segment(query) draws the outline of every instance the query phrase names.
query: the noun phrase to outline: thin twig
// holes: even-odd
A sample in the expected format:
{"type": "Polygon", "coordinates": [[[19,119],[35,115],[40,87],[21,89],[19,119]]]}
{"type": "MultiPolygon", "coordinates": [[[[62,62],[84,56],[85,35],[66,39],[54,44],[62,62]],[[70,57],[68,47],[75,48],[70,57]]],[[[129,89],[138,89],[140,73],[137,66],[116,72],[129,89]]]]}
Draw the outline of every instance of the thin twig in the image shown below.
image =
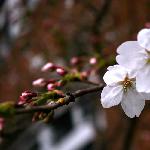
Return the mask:
{"type": "MultiPolygon", "coordinates": [[[[100,28],[105,18],[105,17],[109,11],[111,4],[112,0],[104,0],[104,2],[103,6],[99,9],[95,15],[95,18],[92,26],[91,27],[91,33],[95,36],[99,36],[100,34],[100,28]]],[[[95,42],[97,43],[93,43],[93,46],[96,52],[97,51],[99,54],[99,51],[101,48],[99,44],[100,43],[95,42]]]]}
{"type": "Polygon", "coordinates": [[[38,106],[33,106],[29,108],[16,108],[16,114],[31,113],[31,112],[44,111],[50,111],[58,108],[59,107],[64,106],[62,105],[67,105],[71,102],[74,102],[76,98],[80,97],[87,94],[100,91],[103,89],[104,85],[101,85],[97,86],[85,89],[75,91],[74,93],[66,94],[66,96],[62,99],[64,100],[59,101],[59,100],[48,105],[38,106]]]}
{"type": "Polygon", "coordinates": [[[94,25],[97,26],[97,24],[100,25],[101,25],[101,24],[109,9],[111,2],[111,0],[105,0],[103,5],[101,9],[97,14],[95,20],[94,25]]]}

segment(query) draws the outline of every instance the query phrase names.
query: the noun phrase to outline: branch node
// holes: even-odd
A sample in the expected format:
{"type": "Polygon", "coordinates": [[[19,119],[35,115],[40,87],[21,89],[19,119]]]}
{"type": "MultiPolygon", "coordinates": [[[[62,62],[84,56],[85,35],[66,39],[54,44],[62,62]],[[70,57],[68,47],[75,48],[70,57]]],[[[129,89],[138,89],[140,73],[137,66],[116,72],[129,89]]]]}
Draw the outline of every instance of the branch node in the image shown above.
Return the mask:
{"type": "MultiPolygon", "coordinates": [[[[66,96],[68,96],[70,102],[74,102],[75,101],[75,97],[72,93],[68,92],[67,91],[66,96]]],[[[69,103],[69,102],[68,101],[68,103],[69,103]]]]}

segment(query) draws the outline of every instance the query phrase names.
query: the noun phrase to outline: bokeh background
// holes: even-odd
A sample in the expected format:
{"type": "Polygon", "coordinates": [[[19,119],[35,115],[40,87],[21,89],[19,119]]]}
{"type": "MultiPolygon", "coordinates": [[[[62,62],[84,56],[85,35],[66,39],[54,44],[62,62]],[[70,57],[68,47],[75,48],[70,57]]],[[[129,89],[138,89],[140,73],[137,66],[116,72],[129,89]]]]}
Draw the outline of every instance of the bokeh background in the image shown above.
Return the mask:
{"type": "MultiPolygon", "coordinates": [[[[71,58],[75,56],[88,58],[98,55],[106,62],[99,69],[99,74],[93,74],[90,80],[101,81],[104,71],[106,71],[107,65],[115,63],[114,59],[116,54],[116,49],[122,42],[135,39],[138,32],[141,28],[150,27],[150,0],[91,0],[1,0],[0,3],[0,87],[0,101],[13,100],[16,102],[21,92],[27,89],[33,89],[32,85],[32,81],[42,76],[40,69],[45,63],[49,61],[66,66],[68,66],[71,58]]],[[[102,109],[99,101],[100,95],[98,92],[97,96],[92,94],[88,97],[83,97],[79,103],[72,105],[68,108],[57,110],[55,121],[47,125],[42,123],[32,124],[29,116],[19,116],[16,121],[10,121],[17,127],[8,126],[7,132],[2,136],[0,149],[23,150],[77,150],[117,150],[128,149],[128,144],[134,150],[150,150],[150,112],[146,106],[140,118],[131,120],[124,115],[122,111],[118,106],[110,109],[102,109]],[[133,133],[129,134],[130,129],[133,133]]],[[[72,90],[90,86],[88,85],[76,85],[72,90]]],[[[68,86],[67,89],[71,90],[68,86]]]]}

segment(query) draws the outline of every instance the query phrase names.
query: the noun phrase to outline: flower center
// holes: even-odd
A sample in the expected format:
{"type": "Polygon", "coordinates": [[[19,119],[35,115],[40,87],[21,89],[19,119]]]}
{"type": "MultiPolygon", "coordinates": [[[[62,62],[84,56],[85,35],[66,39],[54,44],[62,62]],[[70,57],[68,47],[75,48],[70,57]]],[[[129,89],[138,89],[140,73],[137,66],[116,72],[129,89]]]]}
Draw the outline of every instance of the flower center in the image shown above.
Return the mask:
{"type": "Polygon", "coordinates": [[[130,79],[128,77],[128,75],[127,75],[124,80],[125,81],[122,81],[120,82],[123,87],[124,92],[128,92],[126,91],[133,86],[133,82],[135,79],[134,78],[130,79]]]}
{"type": "Polygon", "coordinates": [[[132,87],[132,83],[133,84],[131,80],[127,80],[123,81],[123,86],[124,92],[127,92],[127,89],[132,87]]]}

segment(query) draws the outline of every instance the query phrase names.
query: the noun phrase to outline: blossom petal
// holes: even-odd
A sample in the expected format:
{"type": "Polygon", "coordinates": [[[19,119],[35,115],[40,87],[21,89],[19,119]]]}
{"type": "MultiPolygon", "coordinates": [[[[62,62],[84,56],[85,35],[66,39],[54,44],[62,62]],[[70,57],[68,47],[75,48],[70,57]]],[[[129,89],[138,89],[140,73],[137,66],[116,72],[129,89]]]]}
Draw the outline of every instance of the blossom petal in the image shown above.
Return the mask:
{"type": "Polygon", "coordinates": [[[118,54],[129,55],[133,55],[133,54],[141,51],[142,50],[143,51],[144,50],[139,44],[137,41],[127,41],[123,43],[117,48],[117,52],[118,54]]]}
{"type": "Polygon", "coordinates": [[[145,67],[144,67],[138,71],[138,73],[136,79],[136,87],[138,92],[141,92],[150,93],[150,66],[149,65],[145,65],[145,67]]]}
{"type": "Polygon", "coordinates": [[[104,87],[104,88],[101,94],[101,101],[102,105],[104,108],[108,108],[119,104],[121,102],[123,93],[122,86],[120,85],[116,86],[108,86],[104,87]]]}
{"type": "Polygon", "coordinates": [[[118,47],[117,51],[119,55],[116,58],[117,63],[122,66],[129,69],[138,69],[143,67],[146,63],[146,62],[145,58],[147,54],[146,53],[145,49],[144,49],[138,45],[137,41],[128,41],[122,44],[118,47]]]}
{"type": "Polygon", "coordinates": [[[144,100],[150,100],[150,93],[147,93],[141,92],[142,96],[143,94],[144,100]]]}
{"type": "Polygon", "coordinates": [[[141,29],[143,30],[139,31],[139,34],[138,32],[137,38],[139,45],[146,49],[150,51],[150,29],[141,29]]]}
{"type": "Polygon", "coordinates": [[[145,58],[141,56],[143,55],[139,56],[141,55],[137,56],[131,56],[123,55],[125,56],[121,55],[118,55],[116,58],[117,63],[120,65],[124,67],[133,70],[131,69],[136,70],[137,70],[143,67],[146,63],[145,59],[143,59],[145,58]]]}
{"type": "Polygon", "coordinates": [[[123,95],[123,99],[121,103],[121,105],[125,113],[128,117],[132,118],[136,116],[136,117],[140,117],[139,116],[145,105],[145,101],[142,95],[139,93],[134,89],[132,91],[131,88],[128,92],[123,95]]]}
{"type": "Polygon", "coordinates": [[[118,65],[116,65],[108,67],[108,71],[105,73],[103,78],[104,80],[107,85],[111,85],[120,81],[123,81],[127,74],[127,71],[122,66],[118,65]]]}

